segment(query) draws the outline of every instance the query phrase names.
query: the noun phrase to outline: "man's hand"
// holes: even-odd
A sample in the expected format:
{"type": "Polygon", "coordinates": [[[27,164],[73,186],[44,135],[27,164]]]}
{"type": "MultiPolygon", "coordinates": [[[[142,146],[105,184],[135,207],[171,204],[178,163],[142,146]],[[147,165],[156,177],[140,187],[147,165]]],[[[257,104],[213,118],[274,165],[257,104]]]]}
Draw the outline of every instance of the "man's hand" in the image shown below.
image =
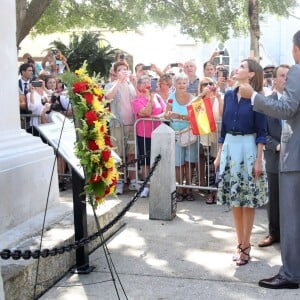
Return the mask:
{"type": "Polygon", "coordinates": [[[247,83],[246,83],[239,85],[239,94],[240,94],[242,98],[251,99],[251,97],[254,91],[251,85],[247,83]]]}

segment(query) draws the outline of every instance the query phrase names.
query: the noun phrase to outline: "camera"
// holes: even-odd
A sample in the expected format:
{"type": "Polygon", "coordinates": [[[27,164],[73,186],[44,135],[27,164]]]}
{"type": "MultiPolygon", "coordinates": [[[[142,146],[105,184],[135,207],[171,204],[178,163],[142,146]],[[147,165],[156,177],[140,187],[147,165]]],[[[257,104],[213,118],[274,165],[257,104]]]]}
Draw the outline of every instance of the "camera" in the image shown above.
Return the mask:
{"type": "Polygon", "coordinates": [[[211,92],[215,92],[216,91],[216,87],[214,86],[208,86],[208,87],[210,91],[211,92]]]}
{"type": "Polygon", "coordinates": [[[151,66],[147,66],[143,65],[142,68],[142,70],[151,70],[151,66]]]}
{"type": "Polygon", "coordinates": [[[42,87],[43,83],[42,81],[32,81],[31,84],[33,87],[42,87]]]}
{"type": "Polygon", "coordinates": [[[124,54],[120,54],[119,58],[120,60],[124,60],[125,59],[125,55],[124,54]]]}
{"type": "Polygon", "coordinates": [[[52,93],[51,100],[50,111],[52,110],[58,112],[64,111],[63,110],[63,109],[60,102],[60,97],[59,95],[54,93],[53,95],[52,93]]]}
{"type": "Polygon", "coordinates": [[[224,55],[225,53],[225,51],[219,51],[219,55],[224,55]]]}
{"type": "Polygon", "coordinates": [[[171,69],[173,67],[178,67],[179,64],[177,63],[171,63],[170,65],[171,69]]]}
{"type": "Polygon", "coordinates": [[[52,54],[55,55],[57,54],[57,49],[53,48],[54,49],[51,49],[52,54]]]}

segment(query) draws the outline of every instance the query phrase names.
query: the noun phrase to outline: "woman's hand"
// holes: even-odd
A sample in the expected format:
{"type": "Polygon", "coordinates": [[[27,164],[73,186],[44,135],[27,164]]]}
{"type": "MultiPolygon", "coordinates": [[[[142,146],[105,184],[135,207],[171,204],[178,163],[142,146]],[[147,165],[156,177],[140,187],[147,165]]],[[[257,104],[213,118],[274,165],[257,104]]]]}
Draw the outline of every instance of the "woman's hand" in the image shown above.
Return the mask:
{"type": "Polygon", "coordinates": [[[262,173],[262,161],[261,159],[257,159],[254,164],[253,169],[253,175],[256,180],[262,173]]]}
{"type": "Polygon", "coordinates": [[[217,155],[216,159],[215,159],[213,164],[214,164],[215,171],[217,171],[219,169],[220,163],[220,157],[221,156],[217,155]]]}

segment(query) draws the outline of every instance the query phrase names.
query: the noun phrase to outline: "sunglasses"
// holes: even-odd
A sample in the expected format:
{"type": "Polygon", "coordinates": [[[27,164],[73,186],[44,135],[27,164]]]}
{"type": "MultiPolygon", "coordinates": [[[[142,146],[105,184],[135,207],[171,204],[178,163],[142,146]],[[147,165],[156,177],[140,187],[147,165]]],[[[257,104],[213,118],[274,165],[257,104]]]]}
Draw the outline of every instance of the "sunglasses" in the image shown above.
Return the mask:
{"type": "Polygon", "coordinates": [[[214,86],[214,82],[205,82],[207,83],[203,83],[200,85],[205,87],[209,85],[212,86],[214,86]]]}

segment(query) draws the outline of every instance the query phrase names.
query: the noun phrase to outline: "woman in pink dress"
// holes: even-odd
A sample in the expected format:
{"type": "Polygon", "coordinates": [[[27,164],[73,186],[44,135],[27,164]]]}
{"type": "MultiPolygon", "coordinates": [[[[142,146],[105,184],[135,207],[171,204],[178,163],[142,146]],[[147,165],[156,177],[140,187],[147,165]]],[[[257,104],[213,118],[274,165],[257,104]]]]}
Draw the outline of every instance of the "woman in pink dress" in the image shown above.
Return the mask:
{"type": "MultiPolygon", "coordinates": [[[[137,88],[138,94],[136,98],[133,102],[133,109],[137,120],[143,118],[158,118],[163,116],[165,111],[166,105],[162,98],[156,93],[151,91],[151,79],[147,76],[143,75],[138,79],[137,84],[137,88]]],[[[162,121],[148,120],[142,120],[137,122],[136,129],[138,152],[139,156],[147,155],[147,157],[141,165],[142,175],[142,179],[144,180],[148,174],[150,163],[151,137],[152,131],[160,125],[162,121]]],[[[148,197],[149,192],[149,188],[146,186],[141,194],[142,197],[148,197]]]]}

